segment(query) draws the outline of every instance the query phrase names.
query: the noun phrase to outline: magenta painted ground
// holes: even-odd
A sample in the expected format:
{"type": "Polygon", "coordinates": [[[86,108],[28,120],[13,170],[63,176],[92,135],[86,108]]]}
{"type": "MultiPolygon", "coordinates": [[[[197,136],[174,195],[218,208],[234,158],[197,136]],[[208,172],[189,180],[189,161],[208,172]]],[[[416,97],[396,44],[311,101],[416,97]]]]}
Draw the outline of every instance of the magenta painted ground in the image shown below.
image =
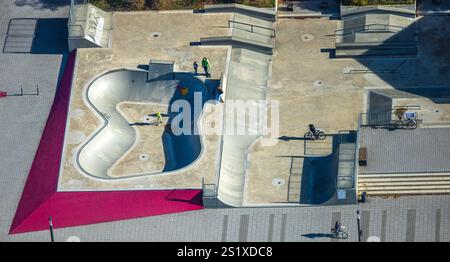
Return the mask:
{"type": "Polygon", "coordinates": [[[33,162],[10,230],[11,234],[42,230],[48,229],[48,218],[52,216],[54,228],[59,228],[142,217],[202,209],[201,190],[147,190],[125,191],[95,192],[57,192],[57,185],[67,116],[69,104],[71,87],[76,55],[74,50],[69,56],[60,85],[57,92],[33,162]]]}

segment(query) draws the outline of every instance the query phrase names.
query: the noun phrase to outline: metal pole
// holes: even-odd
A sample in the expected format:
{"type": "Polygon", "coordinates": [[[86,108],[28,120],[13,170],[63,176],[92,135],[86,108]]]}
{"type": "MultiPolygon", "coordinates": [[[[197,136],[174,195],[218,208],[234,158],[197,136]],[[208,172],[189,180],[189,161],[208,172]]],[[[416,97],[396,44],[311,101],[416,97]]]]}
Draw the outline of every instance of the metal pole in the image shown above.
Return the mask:
{"type": "Polygon", "coordinates": [[[360,213],[358,209],[357,211],[357,222],[358,238],[358,242],[361,242],[361,238],[362,232],[360,224],[360,213]]]}
{"type": "Polygon", "coordinates": [[[51,238],[51,242],[54,242],[53,225],[52,222],[52,217],[49,217],[49,226],[51,238]]]}

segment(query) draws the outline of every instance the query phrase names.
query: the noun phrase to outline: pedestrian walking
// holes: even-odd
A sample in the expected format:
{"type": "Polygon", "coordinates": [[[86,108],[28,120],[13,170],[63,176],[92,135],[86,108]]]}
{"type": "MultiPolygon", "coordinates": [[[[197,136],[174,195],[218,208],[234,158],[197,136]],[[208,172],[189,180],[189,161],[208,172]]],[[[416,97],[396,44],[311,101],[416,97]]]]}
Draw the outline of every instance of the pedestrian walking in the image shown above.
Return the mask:
{"type": "Polygon", "coordinates": [[[202,65],[204,69],[205,73],[205,74],[207,78],[210,77],[210,65],[209,61],[205,56],[202,60],[202,65]]]}
{"type": "Polygon", "coordinates": [[[198,65],[196,61],[194,61],[193,66],[195,73],[195,75],[198,75],[198,65]]]}

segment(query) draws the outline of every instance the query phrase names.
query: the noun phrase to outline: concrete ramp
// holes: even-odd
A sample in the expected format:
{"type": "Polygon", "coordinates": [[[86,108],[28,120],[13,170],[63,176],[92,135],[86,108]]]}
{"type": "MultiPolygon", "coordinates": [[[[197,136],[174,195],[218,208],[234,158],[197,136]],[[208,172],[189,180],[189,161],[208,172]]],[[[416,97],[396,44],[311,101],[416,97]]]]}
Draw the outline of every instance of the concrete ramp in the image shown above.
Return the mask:
{"type": "MultiPolygon", "coordinates": [[[[230,206],[239,207],[243,206],[245,179],[247,168],[248,149],[257,139],[261,134],[257,130],[256,134],[252,134],[248,131],[252,128],[248,122],[245,123],[245,135],[223,135],[223,148],[221,158],[220,174],[218,188],[218,199],[222,202],[230,206]]],[[[270,56],[260,53],[245,49],[233,49],[230,62],[225,101],[231,100],[233,101],[240,100],[243,102],[265,100],[266,94],[267,77],[269,70],[269,60],[270,56]]],[[[249,110],[246,110],[243,116],[240,112],[237,120],[233,114],[228,114],[226,110],[225,119],[225,130],[231,126],[234,128],[238,121],[244,121],[248,118],[249,110]]]]}
{"type": "MultiPolygon", "coordinates": [[[[137,141],[136,131],[123,116],[117,106],[121,101],[134,102],[155,103],[169,107],[172,101],[182,99],[190,103],[192,109],[194,92],[207,92],[203,82],[189,74],[175,73],[173,80],[147,81],[147,70],[118,69],[101,75],[91,82],[86,90],[85,99],[91,108],[102,121],[102,126],[79,148],[76,159],[77,167],[83,174],[100,179],[119,179],[144,175],[158,174],[183,168],[197,160],[201,151],[201,143],[199,135],[195,135],[196,124],[192,124],[191,134],[174,135],[168,130],[163,132],[163,140],[166,163],[165,169],[160,172],[151,172],[136,174],[123,174],[119,178],[108,175],[108,171],[137,141]],[[189,88],[189,94],[184,96],[176,89],[178,84],[189,88]]],[[[168,109],[169,123],[176,113],[171,113],[168,109]]],[[[191,121],[195,121],[200,116],[193,116],[191,121]]]]}
{"type": "Polygon", "coordinates": [[[210,5],[206,5],[204,9],[205,13],[237,13],[248,16],[253,17],[260,19],[269,21],[274,22],[276,21],[276,12],[273,10],[252,7],[250,6],[244,5],[232,3],[233,4],[224,4],[210,5]]]}

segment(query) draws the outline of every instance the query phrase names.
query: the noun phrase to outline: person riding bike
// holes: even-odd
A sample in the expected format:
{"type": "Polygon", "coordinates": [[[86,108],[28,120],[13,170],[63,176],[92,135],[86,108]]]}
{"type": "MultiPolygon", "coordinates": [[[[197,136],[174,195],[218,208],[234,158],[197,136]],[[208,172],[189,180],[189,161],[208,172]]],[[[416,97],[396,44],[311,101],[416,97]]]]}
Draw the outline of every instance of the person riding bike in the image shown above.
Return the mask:
{"type": "Polygon", "coordinates": [[[313,124],[309,124],[309,129],[312,134],[313,134],[316,139],[318,139],[319,133],[318,131],[313,124]]]}
{"type": "Polygon", "coordinates": [[[341,232],[343,229],[343,225],[338,219],[335,224],[335,228],[334,228],[336,232],[341,232]]]}
{"type": "Polygon", "coordinates": [[[309,130],[306,134],[305,132],[304,138],[307,140],[324,140],[326,137],[326,135],[323,130],[319,129],[316,129],[314,125],[313,124],[309,124],[308,126],[309,130]]]}

